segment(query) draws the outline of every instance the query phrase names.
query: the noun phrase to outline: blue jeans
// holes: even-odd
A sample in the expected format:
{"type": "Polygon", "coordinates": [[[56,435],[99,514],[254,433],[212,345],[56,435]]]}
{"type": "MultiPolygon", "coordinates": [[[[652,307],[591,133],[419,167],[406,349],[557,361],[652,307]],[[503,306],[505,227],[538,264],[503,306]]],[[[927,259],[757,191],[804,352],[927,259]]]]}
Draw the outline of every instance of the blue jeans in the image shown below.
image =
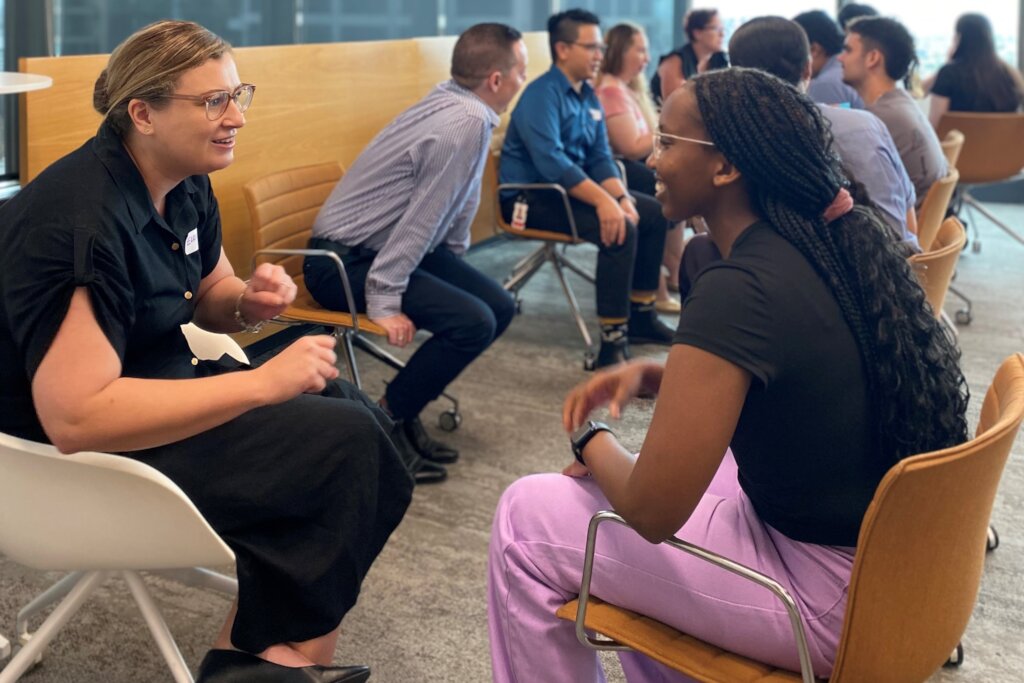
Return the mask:
{"type": "MultiPolygon", "coordinates": [[[[388,385],[385,396],[389,410],[396,419],[412,419],[493,342],[508,326],[515,313],[514,299],[493,279],[481,273],[442,245],[426,255],[411,275],[401,303],[401,310],[417,328],[429,330],[433,334],[413,355],[388,385]]],[[[349,312],[334,264],[324,258],[309,258],[304,264],[305,283],[311,295],[320,305],[333,310],[349,312]]],[[[334,241],[312,238],[309,247],[337,251],[345,264],[358,312],[366,312],[365,280],[377,252],[363,248],[346,248],[334,241]]]]}

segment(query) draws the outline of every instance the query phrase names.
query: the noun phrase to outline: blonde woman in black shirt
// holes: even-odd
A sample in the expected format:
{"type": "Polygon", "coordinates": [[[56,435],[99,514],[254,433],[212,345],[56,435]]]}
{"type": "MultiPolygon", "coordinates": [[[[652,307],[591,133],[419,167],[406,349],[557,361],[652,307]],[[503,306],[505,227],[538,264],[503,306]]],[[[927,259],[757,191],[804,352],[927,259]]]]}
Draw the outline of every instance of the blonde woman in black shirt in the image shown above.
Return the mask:
{"type": "Polygon", "coordinates": [[[240,80],[228,43],[194,23],[165,20],[141,29],[116,48],[95,86],[94,105],[105,118],[94,138],[44,171],[0,210],[0,430],[28,439],[51,442],[62,451],[97,450],[118,452],[152,465],[178,484],[235,553],[240,594],[198,675],[203,683],[360,682],[370,677],[367,666],[331,667],[340,621],[355,602],[363,576],[408,506],[412,485],[388,437],[390,422],[353,388],[338,383],[332,337],[304,337],[255,370],[231,373],[193,359],[179,328],[190,320],[211,331],[234,332],[277,315],[295,298],[295,285],[281,268],[263,263],[246,283],[236,276],[222,249],[219,213],[207,174],[228,166],[255,87],[240,80]]]}

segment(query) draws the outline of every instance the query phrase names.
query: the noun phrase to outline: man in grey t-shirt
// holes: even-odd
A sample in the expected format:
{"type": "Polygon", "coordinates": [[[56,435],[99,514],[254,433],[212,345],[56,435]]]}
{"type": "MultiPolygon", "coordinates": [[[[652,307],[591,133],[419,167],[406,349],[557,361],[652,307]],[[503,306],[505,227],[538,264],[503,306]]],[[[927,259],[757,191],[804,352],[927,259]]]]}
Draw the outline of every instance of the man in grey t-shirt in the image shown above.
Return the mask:
{"type": "Polygon", "coordinates": [[[838,58],[842,64],[844,81],[855,88],[864,100],[867,109],[883,121],[891,134],[907,172],[915,187],[919,207],[933,183],[947,174],[947,163],[936,134],[926,117],[906,91],[897,87],[897,81],[908,79],[917,62],[913,38],[904,26],[895,20],[881,17],[863,17],[848,24],[843,54],[838,58]]]}

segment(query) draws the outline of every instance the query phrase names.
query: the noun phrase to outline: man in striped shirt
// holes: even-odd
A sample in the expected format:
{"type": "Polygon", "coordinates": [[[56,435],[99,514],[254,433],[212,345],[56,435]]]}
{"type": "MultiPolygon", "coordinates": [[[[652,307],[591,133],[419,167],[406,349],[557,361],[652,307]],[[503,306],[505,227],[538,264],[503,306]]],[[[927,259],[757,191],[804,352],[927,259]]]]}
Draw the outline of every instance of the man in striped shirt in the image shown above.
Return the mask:
{"type": "MultiPolygon", "coordinates": [[[[425,98],[398,116],[371,141],[329,196],[314,223],[311,247],[334,250],[344,260],[358,310],[387,330],[389,343],[404,348],[420,327],[433,333],[389,384],[380,404],[401,424],[396,443],[417,483],[441,481],[447,476],[444,464],[455,462],[459,453],[427,436],[418,416],[425,405],[439,396],[446,386],[505,330],[514,315],[514,300],[497,282],[474,269],[461,258],[469,246],[470,226],[480,201],[481,180],[494,127],[526,79],[526,49],[519,32],[502,24],[484,23],[468,28],[458,39],[452,57],[451,80],[437,85],[425,98]]],[[[327,259],[308,259],[304,265],[305,282],[312,296],[326,308],[347,311],[347,305],[333,265],[327,259]]]]}

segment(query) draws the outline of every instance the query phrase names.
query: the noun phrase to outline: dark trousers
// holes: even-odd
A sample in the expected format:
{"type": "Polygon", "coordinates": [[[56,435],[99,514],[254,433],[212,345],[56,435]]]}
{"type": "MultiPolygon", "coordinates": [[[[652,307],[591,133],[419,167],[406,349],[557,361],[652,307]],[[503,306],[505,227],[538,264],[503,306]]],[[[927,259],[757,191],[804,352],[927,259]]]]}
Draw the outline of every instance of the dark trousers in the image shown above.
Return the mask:
{"type": "MultiPolygon", "coordinates": [[[[626,220],[626,238],[621,245],[604,246],[600,238],[600,224],[595,207],[571,197],[569,199],[579,238],[599,246],[596,275],[597,312],[599,317],[610,319],[628,319],[630,308],[630,290],[652,292],[657,289],[668,221],[662,215],[660,203],[651,196],[641,193],[632,193],[636,200],[640,220],[637,226],[626,220]]],[[[570,233],[561,197],[557,192],[548,190],[526,191],[525,196],[529,207],[526,222],[529,228],[570,233]]],[[[500,204],[506,221],[511,220],[515,198],[509,198],[500,204]]]]}
{"type": "MultiPolygon", "coordinates": [[[[401,310],[417,328],[429,330],[433,336],[421,345],[388,385],[386,392],[387,407],[398,420],[415,418],[427,403],[437,398],[445,388],[507,328],[516,311],[513,299],[496,281],[478,271],[442,245],[426,255],[411,275],[401,303],[401,310]]],[[[316,301],[325,308],[349,312],[334,263],[324,258],[309,258],[304,265],[304,275],[307,288],[316,301]]],[[[366,312],[365,281],[377,252],[362,248],[346,248],[333,241],[314,238],[310,242],[310,248],[329,249],[338,252],[345,264],[358,312],[366,312]]]]}

